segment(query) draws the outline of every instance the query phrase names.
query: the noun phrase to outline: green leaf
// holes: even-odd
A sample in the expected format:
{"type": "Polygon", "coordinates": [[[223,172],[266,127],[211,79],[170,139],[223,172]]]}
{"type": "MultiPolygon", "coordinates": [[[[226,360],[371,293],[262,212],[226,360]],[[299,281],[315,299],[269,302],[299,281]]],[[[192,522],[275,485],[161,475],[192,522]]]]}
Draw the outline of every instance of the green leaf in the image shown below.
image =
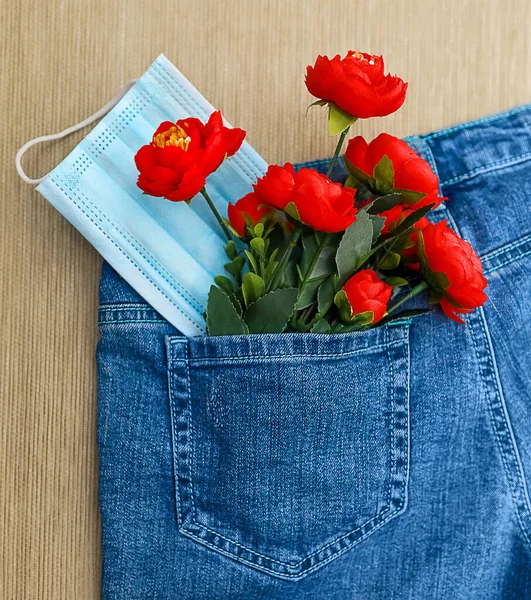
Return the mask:
{"type": "Polygon", "coordinates": [[[382,191],[389,192],[393,189],[394,183],[394,170],[392,162],[387,155],[384,155],[373,169],[373,177],[376,182],[376,186],[382,191]]]}
{"type": "Polygon", "coordinates": [[[263,256],[265,252],[265,243],[263,238],[259,237],[256,237],[252,239],[251,238],[250,245],[252,248],[259,256],[263,256]]]}
{"type": "Polygon", "coordinates": [[[284,289],[278,289],[267,294],[248,306],[245,316],[245,321],[249,329],[250,333],[281,333],[285,328],[293,312],[297,298],[298,292],[297,288],[288,288],[284,289]]]}
{"type": "Polygon", "coordinates": [[[326,319],[322,318],[321,317],[310,329],[311,333],[327,334],[330,333],[330,325],[326,319]]]}
{"type": "Polygon", "coordinates": [[[239,255],[232,260],[233,263],[239,271],[241,271],[245,263],[245,259],[243,256],[239,255]]]}
{"type": "Polygon", "coordinates": [[[345,182],[344,186],[357,188],[363,185],[371,189],[375,187],[375,182],[374,178],[368,175],[353,165],[348,159],[344,158],[345,165],[350,175],[345,182]]]}
{"type": "Polygon", "coordinates": [[[389,210],[393,208],[400,203],[402,199],[400,194],[394,193],[389,193],[389,194],[376,198],[371,204],[363,208],[370,214],[376,215],[385,211],[389,210]]]}
{"type": "Polygon", "coordinates": [[[262,237],[264,233],[264,225],[261,221],[254,226],[254,235],[258,237],[262,237]]]}
{"type": "Polygon", "coordinates": [[[412,227],[424,216],[435,206],[435,202],[426,206],[420,208],[416,210],[405,218],[393,231],[391,237],[395,237],[405,232],[412,227]]]}
{"type": "Polygon", "coordinates": [[[234,288],[232,283],[230,279],[224,276],[220,275],[221,276],[216,276],[214,279],[215,283],[225,292],[229,295],[234,293],[234,288]]]}
{"type": "Polygon", "coordinates": [[[253,255],[250,251],[246,249],[244,252],[252,268],[252,269],[255,273],[259,271],[258,264],[256,261],[255,257],[253,255]]]}
{"type": "Polygon", "coordinates": [[[233,240],[229,240],[225,248],[225,252],[227,256],[231,261],[237,256],[237,252],[235,244],[233,240]]]}
{"type": "Polygon", "coordinates": [[[330,308],[334,303],[334,297],[336,292],[338,276],[334,275],[327,279],[320,285],[317,296],[318,302],[318,313],[322,315],[326,314],[330,308]]]}
{"type": "Polygon", "coordinates": [[[284,212],[293,219],[299,222],[302,222],[299,215],[298,210],[296,206],[293,202],[289,202],[284,209],[284,212]]]}
{"type": "Polygon", "coordinates": [[[309,306],[316,301],[317,294],[321,284],[325,281],[326,277],[321,277],[319,278],[315,278],[309,279],[301,290],[299,290],[299,295],[296,306],[297,309],[300,310],[309,306]]]}
{"type": "Polygon", "coordinates": [[[440,301],[444,296],[442,292],[431,289],[429,290],[428,303],[428,304],[433,305],[439,303],[440,301]]]}
{"type": "Polygon", "coordinates": [[[300,267],[301,281],[306,280],[304,286],[300,292],[297,304],[297,309],[303,309],[316,301],[317,291],[325,279],[335,274],[336,270],[335,257],[340,239],[342,235],[312,231],[302,236],[302,242],[303,250],[301,258],[300,267]]]}
{"type": "Polygon", "coordinates": [[[246,306],[248,306],[256,301],[265,294],[265,281],[255,273],[249,272],[243,276],[242,283],[242,292],[246,306]]]}
{"type": "Polygon", "coordinates": [[[373,215],[369,215],[371,221],[373,226],[373,240],[372,238],[373,244],[378,239],[385,223],[385,218],[373,215]]]}
{"type": "Polygon", "coordinates": [[[347,324],[338,323],[331,327],[331,333],[335,333],[342,334],[353,332],[369,330],[369,326],[364,326],[353,321],[347,324]]]}
{"type": "MultiPolygon", "coordinates": [[[[363,184],[358,181],[354,176],[350,175],[349,174],[344,183],[344,187],[349,187],[358,190],[363,184]]],[[[344,162],[347,163],[347,161],[344,162]]]]}
{"type": "Polygon", "coordinates": [[[361,262],[367,253],[371,250],[374,229],[370,216],[364,211],[359,211],[354,222],[344,233],[336,254],[336,261],[341,285],[345,283],[350,276],[361,266],[361,262]]]}
{"type": "Polygon", "coordinates": [[[407,204],[413,204],[421,200],[427,196],[427,194],[422,192],[418,192],[407,190],[394,188],[393,193],[399,194],[401,197],[403,202],[407,204]]]}
{"type": "Polygon", "coordinates": [[[383,280],[386,284],[395,287],[402,287],[408,285],[409,282],[405,279],[401,277],[393,276],[388,276],[390,277],[385,277],[383,280]]]}
{"type": "Polygon", "coordinates": [[[239,276],[241,271],[233,262],[231,262],[224,265],[225,270],[230,274],[237,280],[239,276]]]}
{"type": "Polygon", "coordinates": [[[335,136],[343,132],[355,122],[357,118],[344,111],[332,102],[328,103],[329,110],[328,123],[329,133],[331,136],[335,136]]]}
{"type": "Polygon", "coordinates": [[[389,250],[378,264],[378,269],[387,270],[391,270],[397,268],[400,263],[401,257],[400,255],[389,250]]]}
{"type": "Polygon", "coordinates": [[[438,272],[432,271],[429,275],[430,283],[433,283],[435,288],[441,291],[445,291],[449,287],[450,283],[448,278],[446,274],[442,272],[438,272]]]}
{"type": "Polygon", "coordinates": [[[309,275],[311,278],[329,276],[336,273],[335,256],[342,235],[313,231],[302,236],[302,242],[303,250],[300,263],[300,270],[306,277],[316,253],[320,253],[309,275]]]}
{"type": "Polygon", "coordinates": [[[339,314],[341,321],[348,323],[352,321],[352,308],[349,301],[346,293],[343,289],[337,292],[334,298],[334,303],[338,308],[339,314]]]}
{"type": "Polygon", "coordinates": [[[306,112],[307,113],[310,108],[314,106],[325,106],[329,102],[325,100],[317,100],[312,103],[307,107],[306,112]]]}
{"type": "Polygon", "coordinates": [[[302,319],[297,319],[294,324],[292,320],[290,320],[290,326],[295,328],[294,329],[299,332],[304,333],[308,332],[312,328],[312,324],[310,322],[309,324],[305,323],[302,319]]]}
{"type": "Polygon", "coordinates": [[[249,332],[248,327],[239,315],[232,301],[226,293],[216,286],[212,285],[208,296],[206,316],[206,320],[208,333],[212,336],[245,334],[249,332]]]}
{"type": "Polygon", "coordinates": [[[352,321],[357,324],[362,326],[371,324],[374,319],[374,311],[365,311],[354,315],[352,321]]]}

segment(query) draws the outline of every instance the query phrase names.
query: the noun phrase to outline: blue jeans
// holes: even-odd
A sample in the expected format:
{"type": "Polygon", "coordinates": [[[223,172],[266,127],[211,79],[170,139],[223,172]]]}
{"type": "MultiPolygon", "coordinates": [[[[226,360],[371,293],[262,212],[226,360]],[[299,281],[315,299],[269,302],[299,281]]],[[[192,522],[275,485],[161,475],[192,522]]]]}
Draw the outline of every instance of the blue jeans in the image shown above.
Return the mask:
{"type": "MultiPolygon", "coordinates": [[[[438,174],[446,201],[433,215],[434,220],[446,219],[480,254],[489,283],[487,305],[466,317],[464,327],[435,312],[366,332],[326,336],[309,333],[186,339],[138,296],[107,264],[102,267],[100,314],[98,428],[103,555],[103,598],[108,599],[256,600],[429,599],[531,599],[531,110],[530,106],[408,140],[438,174]]],[[[323,170],[325,160],[309,164],[323,170]]],[[[339,164],[334,177],[345,176],[339,164]]]]}

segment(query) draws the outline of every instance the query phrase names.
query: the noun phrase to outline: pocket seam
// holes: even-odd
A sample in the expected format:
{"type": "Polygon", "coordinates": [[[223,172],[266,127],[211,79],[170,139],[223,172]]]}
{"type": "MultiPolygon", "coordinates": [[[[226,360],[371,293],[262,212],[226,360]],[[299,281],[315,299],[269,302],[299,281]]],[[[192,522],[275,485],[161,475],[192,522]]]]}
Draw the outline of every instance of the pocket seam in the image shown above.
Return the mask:
{"type": "MultiPolygon", "coordinates": [[[[344,352],[332,353],[328,354],[324,353],[320,354],[289,354],[290,359],[291,358],[329,359],[327,358],[338,359],[346,358],[358,354],[362,354],[366,355],[374,353],[381,350],[386,350],[388,353],[389,348],[400,345],[405,342],[401,339],[393,342],[387,341],[386,343],[344,352]]],[[[223,363],[236,364],[242,360],[258,360],[262,361],[267,360],[286,359],[286,354],[280,354],[274,355],[272,354],[250,354],[246,355],[240,355],[233,357],[197,358],[188,358],[190,364],[210,364],[223,363]]],[[[388,341],[388,332],[386,332],[386,338],[388,341]]]]}
{"type": "MultiPolygon", "coordinates": [[[[391,350],[397,347],[402,349],[402,358],[406,360],[405,369],[409,371],[409,322],[406,323],[397,340],[391,341],[388,327],[385,333],[385,343],[352,351],[327,355],[310,355],[319,359],[334,358],[338,359],[361,353],[366,355],[385,348],[390,367],[388,373],[390,384],[391,427],[390,438],[390,464],[386,497],[386,507],[367,521],[327,543],[296,563],[282,562],[243,545],[197,521],[194,497],[193,473],[196,463],[192,406],[190,364],[198,363],[202,366],[211,359],[192,359],[190,355],[189,340],[167,335],[167,344],[170,350],[169,365],[170,378],[175,363],[185,364],[185,373],[186,382],[184,411],[189,411],[185,418],[183,414],[180,420],[187,423],[190,437],[186,453],[183,446],[178,455],[174,450],[174,459],[177,463],[177,487],[176,494],[179,505],[179,529],[183,534],[216,551],[233,559],[281,578],[299,579],[336,558],[363,540],[405,509],[407,502],[407,489],[409,469],[409,414],[406,414],[407,426],[405,431],[406,451],[406,470],[404,475],[400,476],[396,446],[398,442],[396,412],[401,407],[397,403],[398,386],[394,382],[393,358],[391,350]],[[354,538],[325,558],[314,563],[314,557],[325,552],[331,546],[340,544],[350,537],[354,538]],[[187,479],[191,489],[186,495],[191,506],[183,512],[181,504],[183,488],[187,487],[187,479]],[[175,357],[171,351],[171,347],[184,346],[184,356],[175,357]],[[184,460],[189,477],[185,476],[178,467],[184,460]],[[267,567],[263,561],[270,565],[277,564],[282,570],[274,570],[267,567]],[[397,485],[399,493],[393,500],[392,487],[397,485]],[[206,532],[214,537],[214,543],[203,537],[206,532]],[[215,543],[216,539],[226,542],[226,547],[215,543]],[[249,553],[249,560],[240,555],[241,551],[249,553]],[[309,563],[306,569],[298,569],[303,563],[309,563]],[[356,537],[361,530],[361,535],[356,537]]],[[[232,358],[226,357],[221,362],[237,363],[242,360],[272,358],[266,355],[261,356],[254,355],[232,358]]],[[[172,399],[172,430],[176,428],[173,422],[178,418],[173,387],[175,382],[170,382],[170,392],[172,399]]],[[[409,384],[404,388],[406,413],[409,402],[409,384]]],[[[306,359],[309,355],[297,355],[306,359]]],[[[405,376],[409,382],[409,372],[405,376]]],[[[276,358],[286,358],[280,355],[276,358]]]]}

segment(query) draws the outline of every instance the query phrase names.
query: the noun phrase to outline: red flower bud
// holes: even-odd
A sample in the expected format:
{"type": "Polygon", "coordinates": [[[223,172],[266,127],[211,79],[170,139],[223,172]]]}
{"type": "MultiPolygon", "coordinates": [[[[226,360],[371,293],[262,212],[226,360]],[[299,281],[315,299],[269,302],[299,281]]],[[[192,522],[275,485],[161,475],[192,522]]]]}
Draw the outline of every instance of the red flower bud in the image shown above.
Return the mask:
{"type": "Polygon", "coordinates": [[[341,109],[354,117],[365,118],[388,115],[399,109],[405,101],[407,83],[398,77],[384,74],[384,62],[382,57],[359,52],[349,51],[343,60],[338,54],[331,59],[325,56],[318,56],[314,66],[308,66],[306,72],[306,85],[310,93],[316,97],[325,101],[335,103],[341,109]]]}
{"type": "Polygon", "coordinates": [[[284,167],[277,165],[270,166],[266,174],[258,180],[254,187],[257,196],[262,203],[283,210],[291,203],[296,207],[301,222],[317,230],[325,232],[336,232],[343,231],[354,222],[357,210],[354,206],[355,190],[333,182],[325,176],[312,169],[302,169],[295,173],[294,168],[290,163],[286,163],[284,167]]]}
{"type": "Polygon", "coordinates": [[[459,237],[447,225],[445,220],[434,224],[428,224],[419,235],[422,268],[426,279],[436,292],[444,292],[444,296],[439,300],[443,310],[450,318],[458,322],[465,323],[456,313],[468,313],[484,303],[487,297],[484,291],[488,281],[484,278],[482,263],[469,243],[459,237]],[[436,278],[435,273],[444,273],[449,283],[447,289],[441,290],[436,278]],[[459,306],[454,306],[453,302],[459,306]]]}
{"type": "Polygon", "coordinates": [[[350,278],[343,287],[352,309],[353,316],[360,313],[370,311],[374,312],[373,323],[382,319],[386,312],[388,303],[392,293],[393,287],[385,283],[379,279],[375,271],[371,269],[359,271],[350,278]]]}
{"type": "Polygon", "coordinates": [[[175,201],[189,200],[204,188],[206,177],[219,167],[225,157],[234,155],[240,147],[245,137],[245,131],[237,128],[228,128],[223,125],[221,113],[217,110],[210,117],[206,124],[195,118],[182,119],[174,123],[168,121],[161,123],[153,136],[151,143],[140,148],[135,157],[135,162],[140,174],[136,185],[147,194],[175,201]]]}
{"type": "Polygon", "coordinates": [[[236,230],[240,237],[244,237],[246,224],[244,214],[251,220],[254,225],[258,223],[266,214],[272,211],[270,207],[262,205],[256,194],[251,192],[236,202],[236,204],[229,204],[228,209],[228,217],[232,227],[236,230]]]}
{"type": "Polygon", "coordinates": [[[386,133],[382,133],[369,143],[361,136],[357,136],[349,141],[345,154],[345,159],[367,175],[372,177],[375,167],[385,154],[392,162],[394,173],[394,188],[424,193],[426,197],[414,204],[408,204],[409,208],[419,208],[435,202],[437,207],[443,199],[438,197],[439,189],[439,184],[437,176],[432,170],[428,162],[421,158],[406,142],[386,133]]]}

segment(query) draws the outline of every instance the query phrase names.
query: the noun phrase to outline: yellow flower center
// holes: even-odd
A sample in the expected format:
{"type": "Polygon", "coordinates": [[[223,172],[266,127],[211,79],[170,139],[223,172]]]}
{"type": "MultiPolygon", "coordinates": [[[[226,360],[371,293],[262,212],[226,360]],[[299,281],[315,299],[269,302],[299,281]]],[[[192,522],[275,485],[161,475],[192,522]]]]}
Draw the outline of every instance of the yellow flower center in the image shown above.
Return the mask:
{"type": "Polygon", "coordinates": [[[374,65],[378,62],[378,57],[373,55],[369,58],[366,57],[361,53],[357,51],[353,53],[353,57],[359,60],[363,60],[369,63],[369,65],[373,66],[374,65]]]}
{"type": "Polygon", "coordinates": [[[154,136],[153,141],[154,145],[160,148],[171,146],[179,147],[187,152],[191,139],[183,128],[177,125],[172,125],[169,129],[154,136]]]}

